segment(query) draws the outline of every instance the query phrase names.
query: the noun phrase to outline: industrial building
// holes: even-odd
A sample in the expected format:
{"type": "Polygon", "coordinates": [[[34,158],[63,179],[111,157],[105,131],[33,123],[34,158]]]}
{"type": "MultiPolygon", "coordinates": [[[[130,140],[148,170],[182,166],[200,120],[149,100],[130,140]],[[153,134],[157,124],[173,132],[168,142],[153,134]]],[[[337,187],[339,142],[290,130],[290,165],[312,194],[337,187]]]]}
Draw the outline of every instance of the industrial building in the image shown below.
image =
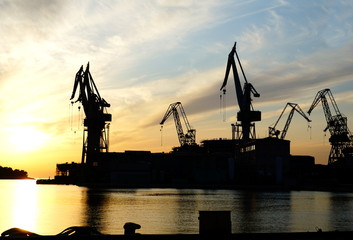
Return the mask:
{"type": "Polygon", "coordinates": [[[296,187],[312,175],[315,163],[312,156],[290,156],[290,141],[273,138],[264,139],[257,139],[251,144],[244,146],[235,154],[236,140],[225,139],[209,140],[203,140],[197,151],[174,151],[170,153],[152,153],[148,151],[132,151],[105,153],[99,155],[98,165],[91,166],[74,163],[57,164],[57,175],[55,179],[59,182],[90,186],[125,187],[166,187],[189,188],[226,188],[250,186],[267,186],[296,187]]]}

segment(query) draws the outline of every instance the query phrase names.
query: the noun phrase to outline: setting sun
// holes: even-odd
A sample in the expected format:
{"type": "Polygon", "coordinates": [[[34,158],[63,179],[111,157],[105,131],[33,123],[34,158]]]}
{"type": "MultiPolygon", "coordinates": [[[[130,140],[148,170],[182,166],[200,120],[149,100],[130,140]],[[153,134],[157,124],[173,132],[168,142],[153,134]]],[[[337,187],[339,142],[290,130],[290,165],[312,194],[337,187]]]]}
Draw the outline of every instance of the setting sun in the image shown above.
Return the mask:
{"type": "Polygon", "coordinates": [[[33,127],[27,126],[19,126],[15,127],[11,127],[8,132],[9,132],[9,136],[8,140],[11,146],[11,148],[15,149],[18,152],[29,152],[37,150],[43,147],[44,146],[49,137],[47,134],[33,127]]]}

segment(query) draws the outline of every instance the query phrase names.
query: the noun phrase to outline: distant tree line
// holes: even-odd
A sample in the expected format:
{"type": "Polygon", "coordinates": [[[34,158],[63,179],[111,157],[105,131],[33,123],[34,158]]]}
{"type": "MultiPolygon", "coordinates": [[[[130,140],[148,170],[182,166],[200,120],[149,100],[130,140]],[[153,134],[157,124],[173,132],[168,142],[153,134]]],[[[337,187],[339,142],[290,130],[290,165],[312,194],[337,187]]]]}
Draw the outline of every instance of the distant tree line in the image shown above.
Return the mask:
{"type": "Polygon", "coordinates": [[[28,178],[28,174],[27,172],[23,170],[19,170],[17,169],[13,170],[12,168],[8,167],[4,167],[0,166],[0,179],[24,179],[28,178]]]}

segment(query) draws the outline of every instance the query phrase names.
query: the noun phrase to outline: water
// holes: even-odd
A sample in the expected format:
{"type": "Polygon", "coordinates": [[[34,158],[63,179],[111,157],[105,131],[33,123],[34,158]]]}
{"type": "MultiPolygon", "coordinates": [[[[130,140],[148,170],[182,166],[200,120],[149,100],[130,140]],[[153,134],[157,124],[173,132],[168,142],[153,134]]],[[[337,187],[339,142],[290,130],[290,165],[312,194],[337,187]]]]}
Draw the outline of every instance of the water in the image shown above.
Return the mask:
{"type": "Polygon", "coordinates": [[[37,185],[31,180],[0,180],[0,213],[0,233],[12,227],[18,227],[41,234],[55,234],[70,226],[81,226],[85,225],[94,226],[101,232],[109,234],[123,234],[123,223],[131,221],[139,224],[143,227],[137,232],[148,234],[198,233],[199,221],[198,223],[199,210],[222,210],[231,211],[232,227],[232,233],[247,232],[281,232],[316,231],[317,226],[325,231],[340,230],[353,230],[353,193],[312,192],[304,191],[280,192],[258,192],[223,190],[188,190],[166,189],[114,189],[94,190],[83,187],[67,185],[37,185]]]}

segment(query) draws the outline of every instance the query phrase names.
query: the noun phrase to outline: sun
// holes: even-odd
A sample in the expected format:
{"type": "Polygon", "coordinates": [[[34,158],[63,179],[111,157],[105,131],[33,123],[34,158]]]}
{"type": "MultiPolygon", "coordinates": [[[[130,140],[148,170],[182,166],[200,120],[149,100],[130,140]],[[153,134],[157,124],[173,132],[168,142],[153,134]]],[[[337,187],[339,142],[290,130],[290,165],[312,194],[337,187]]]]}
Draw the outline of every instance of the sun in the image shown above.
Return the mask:
{"type": "Polygon", "coordinates": [[[36,129],[35,127],[29,126],[17,126],[15,127],[11,127],[8,129],[9,135],[8,140],[12,148],[17,152],[30,152],[35,151],[41,148],[46,144],[49,139],[49,135],[40,130],[36,129]]]}

